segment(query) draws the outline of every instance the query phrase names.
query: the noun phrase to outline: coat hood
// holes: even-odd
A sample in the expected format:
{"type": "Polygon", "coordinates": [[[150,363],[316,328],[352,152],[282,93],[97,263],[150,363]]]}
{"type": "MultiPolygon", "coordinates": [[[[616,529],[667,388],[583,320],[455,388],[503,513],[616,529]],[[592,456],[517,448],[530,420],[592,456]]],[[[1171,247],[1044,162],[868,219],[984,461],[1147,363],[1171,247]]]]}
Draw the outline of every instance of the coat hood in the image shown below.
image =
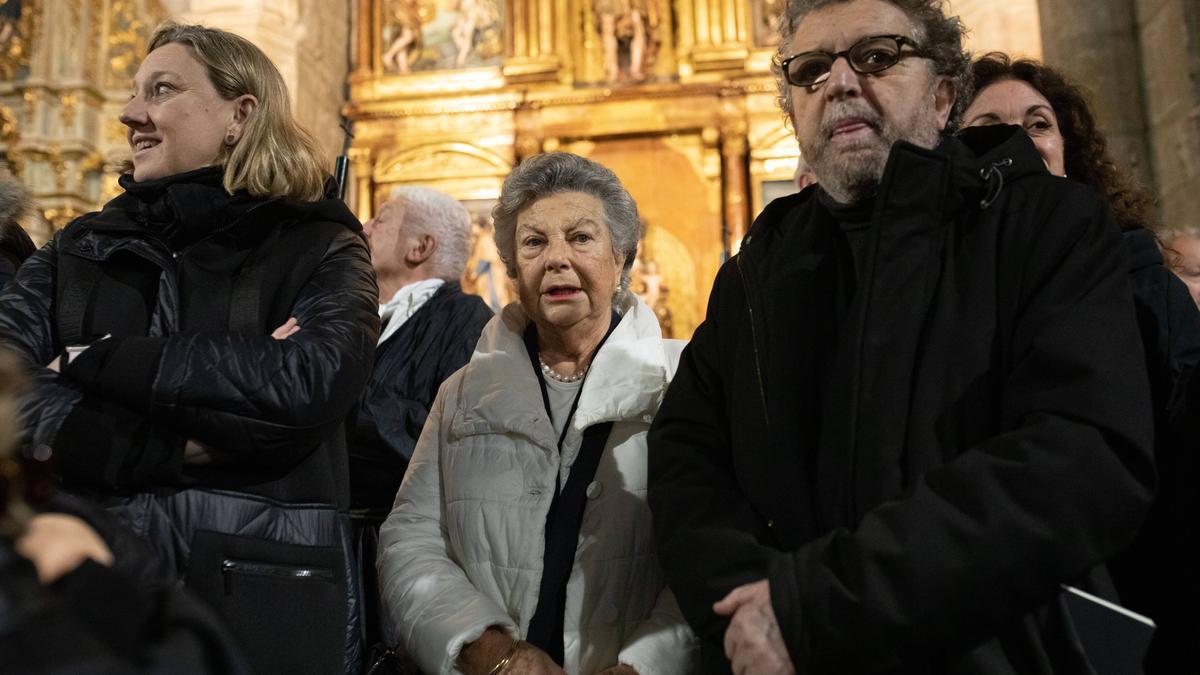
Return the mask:
{"type": "MultiPolygon", "coordinates": [[[[557,439],[544,407],[537,378],[531,366],[522,335],[529,320],[519,303],[513,302],[488,323],[468,364],[461,372],[461,393],[451,431],[454,436],[499,433],[519,434],[546,448],[556,448],[557,439]]],[[[609,421],[638,420],[648,423],[653,420],[675,367],[683,341],[664,340],[654,312],[639,299],[625,313],[592,362],[583,386],[577,410],[567,436],[568,445],[589,426],[609,421]]]]}

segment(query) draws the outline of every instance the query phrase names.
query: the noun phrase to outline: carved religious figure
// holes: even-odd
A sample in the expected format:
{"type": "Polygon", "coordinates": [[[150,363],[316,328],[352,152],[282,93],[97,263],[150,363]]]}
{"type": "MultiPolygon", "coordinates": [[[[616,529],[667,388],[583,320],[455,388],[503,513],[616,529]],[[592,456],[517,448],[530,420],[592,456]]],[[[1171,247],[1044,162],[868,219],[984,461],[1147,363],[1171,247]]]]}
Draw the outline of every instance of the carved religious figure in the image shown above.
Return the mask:
{"type": "Polygon", "coordinates": [[[471,250],[461,284],[464,292],[471,293],[479,296],[498,314],[513,298],[504,263],[500,257],[493,238],[494,227],[489,216],[481,213],[473,217],[471,250]]]}
{"type": "Polygon", "coordinates": [[[640,250],[631,270],[631,289],[637,295],[652,309],[659,321],[663,337],[668,338],[673,337],[673,319],[668,304],[669,289],[658,269],[657,261],[650,258],[643,259],[644,250],[640,250]]]}
{"type": "Polygon", "coordinates": [[[651,33],[657,28],[659,20],[657,0],[592,0],[594,13],[596,17],[601,38],[606,79],[612,83],[621,80],[621,44],[627,44],[628,79],[635,81],[646,80],[648,67],[652,62],[652,54],[656,44],[651,33]]]}

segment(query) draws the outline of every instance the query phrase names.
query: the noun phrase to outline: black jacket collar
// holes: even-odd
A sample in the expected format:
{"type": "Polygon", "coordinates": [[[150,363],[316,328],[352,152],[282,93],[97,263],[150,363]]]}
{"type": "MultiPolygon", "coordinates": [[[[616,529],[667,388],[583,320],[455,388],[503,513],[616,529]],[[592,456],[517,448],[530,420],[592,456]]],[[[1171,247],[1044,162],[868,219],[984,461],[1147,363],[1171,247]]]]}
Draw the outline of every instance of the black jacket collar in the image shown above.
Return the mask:
{"type": "MultiPolygon", "coordinates": [[[[898,209],[910,213],[918,211],[929,217],[908,220],[931,228],[946,225],[954,213],[965,208],[986,207],[1012,182],[1030,175],[1045,175],[1047,171],[1031,140],[1021,127],[1002,125],[968,128],[955,137],[944,137],[935,149],[926,149],[900,140],[892,148],[876,200],[876,219],[883,209],[898,209]]],[[[743,247],[751,247],[756,240],[770,238],[773,231],[794,221],[797,206],[818,200],[818,187],[813,186],[798,193],[777,199],[770,203],[755,221],[743,242],[743,247]]]]}

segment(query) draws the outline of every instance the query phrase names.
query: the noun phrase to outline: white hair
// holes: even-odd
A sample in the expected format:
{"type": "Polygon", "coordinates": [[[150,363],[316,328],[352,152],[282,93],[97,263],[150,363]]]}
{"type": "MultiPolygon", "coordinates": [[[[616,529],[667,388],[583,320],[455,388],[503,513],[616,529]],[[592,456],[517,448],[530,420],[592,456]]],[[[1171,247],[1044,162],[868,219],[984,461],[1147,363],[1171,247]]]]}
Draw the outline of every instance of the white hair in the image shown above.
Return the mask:
{"type": "Polygon", "coordinates": [[[450,281],[459,279],[464,272],[470,251],[471,235],[471,222],[470,215],[464,206],[450,195],[430,188],[418,186],[402,186],[394,189],[389,196],[389,202],[400,200],[403,223],[415,233],[432,235],[438,243],[429,264],[433,276],[450,281]]]}

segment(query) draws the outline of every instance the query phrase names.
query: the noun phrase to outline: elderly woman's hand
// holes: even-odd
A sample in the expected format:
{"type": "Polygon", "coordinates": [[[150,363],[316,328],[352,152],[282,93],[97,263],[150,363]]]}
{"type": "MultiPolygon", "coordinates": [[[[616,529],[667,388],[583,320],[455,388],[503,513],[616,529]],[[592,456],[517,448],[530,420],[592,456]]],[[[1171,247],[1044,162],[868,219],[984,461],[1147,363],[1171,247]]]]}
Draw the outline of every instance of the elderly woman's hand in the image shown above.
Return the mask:
{"type": "Polygon", "coordinates": [[[528,673],[536,675],[565,675],[565,671],[555,663],[551,657],[543,651],[528,643],[521,642],[511,661],[501,672],[507,674],[523,674],[528,673]]]}
{"type": "Polygon", "coordinates": [[[506,631],[498,627],[494,626],[487,629],[479,639],[465,646],[459,656],[457,667],[467,675],[488,675],[512,652],[508,662],[497,674],[566,675],[564,671],[543,651],[524,641],[518,642],[513,652],[513,641],[506,631]]]}

